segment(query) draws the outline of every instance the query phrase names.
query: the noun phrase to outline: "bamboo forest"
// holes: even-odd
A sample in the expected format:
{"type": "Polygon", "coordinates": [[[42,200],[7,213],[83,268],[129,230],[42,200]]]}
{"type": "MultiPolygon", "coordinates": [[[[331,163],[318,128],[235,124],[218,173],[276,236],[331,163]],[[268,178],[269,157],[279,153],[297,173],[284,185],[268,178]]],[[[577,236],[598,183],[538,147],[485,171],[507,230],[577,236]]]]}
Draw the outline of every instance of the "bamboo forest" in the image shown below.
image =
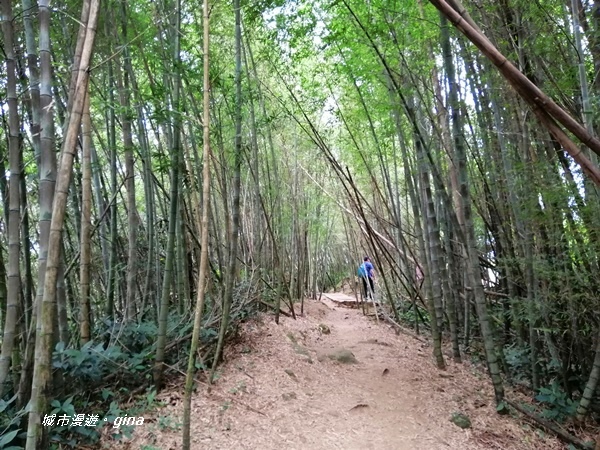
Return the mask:
{"type": "Polygon", "coordinates": [[[458,449],[600,449],[600,0],[232,0],[0,0],[2,63],[0,73],[0,449],[458,449]]]}

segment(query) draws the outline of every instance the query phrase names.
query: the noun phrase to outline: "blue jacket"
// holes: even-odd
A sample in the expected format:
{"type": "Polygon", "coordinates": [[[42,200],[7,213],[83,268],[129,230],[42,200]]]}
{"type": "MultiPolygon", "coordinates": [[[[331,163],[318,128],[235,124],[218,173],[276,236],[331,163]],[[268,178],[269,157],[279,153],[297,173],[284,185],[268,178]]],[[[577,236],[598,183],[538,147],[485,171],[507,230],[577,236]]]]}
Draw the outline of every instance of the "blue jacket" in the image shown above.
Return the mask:
{"type": "Polygon", "coordinates": [[[359,277],[363,277],[367,276],[372,279],[373,275],[374,268],[371,262],[367,261],[366,261],[359,266],[358,271],[358,275],[359,277]]]}

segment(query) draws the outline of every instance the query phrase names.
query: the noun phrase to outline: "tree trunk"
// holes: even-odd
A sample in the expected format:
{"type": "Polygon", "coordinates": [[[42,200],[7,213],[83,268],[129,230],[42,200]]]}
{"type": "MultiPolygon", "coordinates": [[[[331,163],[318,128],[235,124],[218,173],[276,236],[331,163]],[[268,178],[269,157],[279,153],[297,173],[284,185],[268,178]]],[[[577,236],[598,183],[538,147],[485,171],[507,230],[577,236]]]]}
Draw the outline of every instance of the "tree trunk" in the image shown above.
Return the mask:
{"type": "Polygon", "coordinates": [[[90,293],[91,237],[91,218],[92,198],[91,175],[91,122],[89,106],[89,93],[84,104],[82,135],[83,135],[82,150],[82,219],[81,236],[80,243],[81,247],[80,264],[80,342],[82,346],[91,340],[91,316],[90,293]]]}
{"type": "Polygon", "coordinates": [[[238,253],[238,239],[240,224],[240,195],[242,151],[242,93],[241,78],[242,74],[241,59],[241,23],[240,0],[234,0],[235,28],[235,127],[233,196],[231,234],[228,238],[229,248],[229,256],[221,322],[217,346],[209,379],[211,382],[220,359],[225,339],[233,296],[233,292],[237,275],[238,253]]]}
{"type": "MultiPolygon", "coordinates": [[[[30,94],[31,116],[30,132],[32,144],[38,168],[38,178],[40,178],[40,165],[41,135],[40,120],[42,113],[40,105],[40,78],[38,57],[36,40],[32,17],[32,8],[31,0],[22,0],[23,20],[25,32],[25,40],[27,55],[27,68],[29,72],[29,88],[30,94]]],[[[31,315],[33,315],[33,306],[35,303],[31,297],[34,285],[31,273],[27,273],[26,280],[25,293],[24,300],[26,332],[31,322],[31,315]]],[[[25,253],[27,271],[31,272],[30,251],[26,250],[25,253]]],[[[24,241],[30,242],[28,235],[28,226],[24,226],[24,241]]],[[[21,196],[23,206],[27,195],[26,190],[22,188],[21,196]]],[[[22,177],[22,187],[26,182],[25,177],[22,177]]],[[[24,246],[25,249],[29,249],[30,243],[24,246]]]]}
{"type": "Polygon", "coordinates": [[[415,145],[417,150],[420,179],[420,186],[422,190],[424,202],[422,208],[424,212],[427,243],[429,252],[430,272],[433,294],[433,302],[435,314],[431,319],[432,323],[435,320],[440,337],[443,329],[443,311],[442,286],[441,286],[443,274],[441,268],[442,263],[441,258],[440,238],[438,222],[435,211],[433,196],[431,189],[428,171],[420,141],[417,141],[415,145]]]}
{"type": "MultiPolygon", "coordinates": [[[[423,195],[422,210],[424,215],[423,220],[424,225],[421,242],[422,246],[421,253],[423,260],[423,270],[427,287],[427,303],[430,315],[430,322],[433,345],[433,352],[438,369],[445,370],[446,367],[442,351],[442,339],[440,327],[441,317],[441,290],[439,270],[439,229],[437,237],[437,248],[435,242],[435,228],[438,225],[433,223],[435,216],[428,172],[427,171],[421,139],[415,129],[415,145],[418,158],[420,185],[423,195]],[[430,258],[427,258],[427,244],[429,247],[430,258]]],[[[417,215],[414,220],[419,220],[417,215]]]]}
{"type": "Polygon", "coordinates": [[[21,214],[20,210],[21,162],[20,133],[18,103],[16,85],[16,63],[14,51],[14,40],[12,2],[8,0],[2,0],[1,4],[2,12],[2,29],[4,41],[4,50],[7,74],[6,85],[6,93],[8,108],[8,148],[10,175],[9,188],[8,234],[7,299],[6,313],[2,344],[0,355],[0,397],[8,390],[6,384],[10,371],[12,353],[15,344],[21,295],[20,252],[20,240],[21,214]]]}
{"type": "MultiPolygon", "coordinates": [[[[129,46],[124,45],[124,72],[117,64],[117,79],[120,103],[122,111],[121,118],[124,155],[125,159],[126,180],[125,184],[127,195],[128,248],[126,282],[125,315],[125,320],[129,321],[134,319],[136,315],[137,269],[137,213],[135,193],[135,180],[132,133],[132,111],[130,105],[130,98],[129,73],[126,69],[130,64],[129,46]]],[[[121,37],[124,43],[128,41],[126,2],[122,1],[121,6],[121,37]]]]}
{"type": "Polygon", "coordinates": [[[164,362],[168,316],[170,299],[171,285],[174,280],[173,274],[174,262],[176,255],[175,249],[179,209],[178,205],[179,188],[180,156],[181,150],[180,139],[181,135],[180,126],[180,94],[181,76],[179,72],[180,60],[180,16],[181,12],[179,1],[176,12],[175,26],[173,31],[174,41],[174,56],[173,91],[171,99],[172,105],[171,115],[173,122],[171,157],[171,182],[168,239],[166,251],[166,257],[159,315],[156,357],[153,372],[154,382],[157,392],[161,389],[164,369],[163,364],[164,362]]]}
{"type": "MultiPolygon", "coordinates": [[[[468,182],[468,172],[464,138],[462,134],[463,126],[458,101],[458,94],[455,79],[455,70],[451,59],[445,58],[447,76],[449,83],[449,101],[451,109],[452,127],[454,142],[454,147],[458,169],[459,185],[465,222],[467,251],[468,260],[466,265],[468,278],[474,293],[476,309],[479,321],[481,333],[486,353],[486,358],[490,375],[494,388],[496,403],[500,404],[504,396],[504,390],[494,340],[494,335],[491,322],[489,318],[486,300],[480,272],[479,256],[472,214],[471,197],[468,182]]],[[[441,15],[442,27],[447,26],[445,16],[441,15]]],[[[445,39],[450,39],[448,34],[445,39]]]]}
{"type": "MultiPolygon", "coordinates": [[[[117,266],[118,230],[117,226],[118,218],[118,214],[116,202],[110,203],[109,260],[107,278],[107,288],[105,310],[105,314],[109,320],[113,318],[115,310],[115,298],[117,294],[117,266]]],[[[110,191],[112,195],[117,195],[117,159],[116,136],[116,120],[114,108],[110,108],[107,112],[107,124],[108,144],[110,151],[110,191]]],[[[115,105],[114,92],[114,85],[113,64],[112,60],[108,62],[108,94],[110,103],[115,105]]],[[[105,23],[108,35],[110,33],[108,20],[105,23]]]]}
{"type": "Polygon", "coordinates": [[[597,336],[598,342],[595,351],[595,355],[592,368],[581,399],[576,411],[576,419],[578,422],[582,422],[587,414],[597,387],[600,377],[600,336],[597,336]]]}
{"type": "Polygon", "coordinates": [[[210,205],[210,159],[211,155],[210,148],[210,95],[209,52],[209,0],[203,0],[203,104],[204,108],[203,127],[203,208],[201,228],[201,253],[198,280],[197,298],[194,321],[194,325],[187,367],[184,402],[183,433],[183,450],[190,450],[191,399],[193,388],[199,337],[204,306],[208,267],[208,248],[210,205]]]}
{"type": "Polygon", "coordinates": [[[88,70],[94,43],[100,0],[90,0],[89,17],[87,22],[82,54],[73,102],[73,106],[63,144],[61,164],[58,176],[50,229],[47,263],[44,282],[44,293],[41,309],[41,326],[40,331],[36,338],[36,362],[34,369],[32,388],[31,404],[27,434],[26,449],[33,450],[46,447],[45,430],[41,425],[41,418],[48,407],[52,369],[51,371],[52,344],[54,340],[53,331],[53,325],[56,314],[56,286],[61,258],[61,244],[66,208],[66,201],[70,184],[74,157],[81,120],[84,102],[87,91],[89,76],[88,70]]]}

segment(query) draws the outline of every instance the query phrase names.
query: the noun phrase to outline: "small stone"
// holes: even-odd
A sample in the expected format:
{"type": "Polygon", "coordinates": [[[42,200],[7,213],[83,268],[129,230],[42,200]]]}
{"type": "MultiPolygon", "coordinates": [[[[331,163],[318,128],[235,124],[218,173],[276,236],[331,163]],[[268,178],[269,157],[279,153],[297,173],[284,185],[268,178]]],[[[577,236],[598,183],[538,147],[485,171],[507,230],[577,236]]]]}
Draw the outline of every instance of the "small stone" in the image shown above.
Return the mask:
{"type": "Polygon", "coordinates": [[[294,344],[294,351],[298,354],[309,356],[309,354],[308,349],[300,345],[296,344],[295,346],[294,344]]]}
{"type": "Polygon", "coordinates": [[[471,422],[469,418],[469,417],[462,413],[454,412],[451,417],[450,421],[462,429],[471,428],[471,422]]]}
{"type": "Polygon", "coordinates": [[[340,348],[342,349],[337,349],[328,354],[329,359],[331,359],[344,364],[354,364],[358,362],[352,352],[346,349],[340,348]]]}
{"type": "Polygon", "coordinates": [[[298,380],[295,374],[292,370],[288,369],[286,369],[284,370],[287,375],[295,381],[297,382],[298,380]]]}
{"type": "Polygon", "coordinates": [[[319,324],[318,327],[319,331],[323,334],[329,335],[331,332],[330,328],[327,325],[323,324],[319,324]]]}
{"type": "Polygon", "coordinates": [[[310,364],[314,363],[313,362],[312,358],[307,354],[299,354],[299,356],[298,356],[300,359],[305,361],[309,363],[310,364]]]}
{"type": "Polygon", "coordinates": [[[292,392],[288,392],[290,393],[286,393],[282,394],[282,398],[287,401],[292,400],[297,398],[296,393],[292,392]]]}

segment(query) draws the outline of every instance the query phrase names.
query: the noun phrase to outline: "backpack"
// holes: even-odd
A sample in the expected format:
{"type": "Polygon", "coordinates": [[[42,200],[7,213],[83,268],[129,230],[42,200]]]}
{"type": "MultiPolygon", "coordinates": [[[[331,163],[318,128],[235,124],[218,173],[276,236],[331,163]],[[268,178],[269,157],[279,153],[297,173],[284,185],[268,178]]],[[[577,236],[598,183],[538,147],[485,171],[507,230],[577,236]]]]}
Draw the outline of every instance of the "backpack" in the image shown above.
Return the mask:
{"type": "Polygon", "coordinates": [[[357,272],[358,273],[358,277],[367,277],[366,269],[364,263],[360,265],[357,272]]]}

